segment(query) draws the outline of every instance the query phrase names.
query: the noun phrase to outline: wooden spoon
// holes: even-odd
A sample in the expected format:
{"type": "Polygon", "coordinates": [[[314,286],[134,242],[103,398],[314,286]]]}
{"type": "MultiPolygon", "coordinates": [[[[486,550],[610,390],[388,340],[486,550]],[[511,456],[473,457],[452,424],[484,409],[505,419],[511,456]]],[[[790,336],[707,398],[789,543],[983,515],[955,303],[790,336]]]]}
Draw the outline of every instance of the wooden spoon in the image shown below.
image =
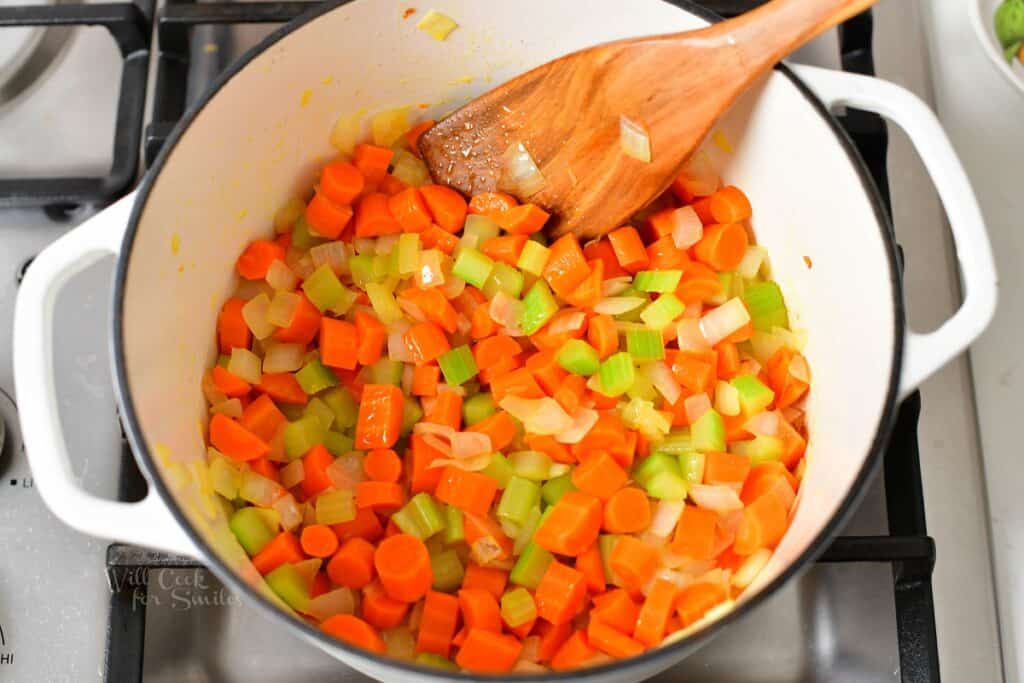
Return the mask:
{"type": "Polygon", "coordinates": [[[691,32],[628,39],[592,47],[554,60],[513,79],[457,110],[420,137],[419,147],[435,181],[452,186],[468,195],[499,190],[506,150],[522,142],[544,177],[541,189],[523,198],[553,213],[546,228],[553,236],[573,232],[582,238],[596,237],[616,228],[667,188],[721,115],[754,82],[782,58],[830,28],[872,6],[877,0],[774,0],[742,16],[691,32]],[[625,155],[620,144],[620,116],[640,125],[650,139],[651,161],[647,163],[625,155]]]}

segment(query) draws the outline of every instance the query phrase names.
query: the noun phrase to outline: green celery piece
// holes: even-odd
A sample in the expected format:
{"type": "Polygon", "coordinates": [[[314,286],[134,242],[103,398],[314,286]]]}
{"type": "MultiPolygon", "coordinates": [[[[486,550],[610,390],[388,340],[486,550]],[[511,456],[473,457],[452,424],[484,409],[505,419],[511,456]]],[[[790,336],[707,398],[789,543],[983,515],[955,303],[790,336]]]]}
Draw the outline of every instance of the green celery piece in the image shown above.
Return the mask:
{"type": "Polygon", "coordinates": [[[464,248],[469,248],[478,249],[483,242],[489,239],[496,237],[500,234],[500,226],[491,219],[486,216],[479,214],[470,214],[466,216],[462,232],[462,236],[460,240],[460,245],[464,248]]]}
{"type": "Polygon", "coordinates": [[[534,542],[530,542],[524,549],[510,572],[509,579],[511,583],[530,589],[536,589],[548,567],[555,558],[551,553],[534,542]]]}
{"type": "Polygon", "coordinates": [[[537,616],[536,604],[532,595],[522,586],[505,592],[501,599],[501,616],[507,625],[514,628],[533,621],[537,616]]]}
{"type": "Polygon", "coordinates": [[[523,311],[521,315],[520,325],[525,335],[532,335],[547,323],[557,311],[559,307],[544,279],[539,279],[531,287],[523,300],[523,311]]]}
{"type": "Polygon", "coordinates": [[[350,289],[346,288],[343,288],[342,294],[337,301],[334,306],[330,309],[332,313],[341,316],[345,315],[355,303],[356,299],[358,298],[358,294],[350,289]]]}
{"type": "Polygon", "coordinates": [[[336,428],[343,430],[355,426],[358,415],[358,405],[347,388],[340,386],[319,396],[334,413],[336,428]]]}
{"type": "Polygon", "coordinates": [[[342,301],[346,290],[329,265],[325,264],[318,268],[304,280],[301,287],[311,302],[322,312],[332,309],[342,301]]]}
{"type": "Polygon", "coordinates": [[[563,344],[556,357],[559,364],[562,368],[571,373],[589,377],[600,369],[600,358],[596,349],[586,341],[579,339],[570,339],[563,344]]]}
{"type": "Polygon", "coordinates": [[[423,418],[423,411],[420,402],[408,396],[404,398],[403,411],[400,433],[401,436],[406,436],[411,433],[415,425],[423,418]]]}
{"type": "Polygon", "coordinates": [[[566,474],[551,479],[544,483],[541,489],[541,495],[545,504],[549,505],[553,505],[559,501],[566,492],[577,490],[571,479],[571,474],[566,474]]]}
{"type": "Polygon", "coordinates": [[[518,525],[524,524],[530,512],[539,503],[541,492],[540,486],[532,481],[518,476],[513,476],[503,492],[496,511],[497,517],[502,520],[506,520],[518,525]]]}
{"type": "Polygon", "coordinates": [[[370,282],[364,288],[370,300],[371,304],[381,323],[388,325],[402,319],[404,314],[394,297],[392,290],[382,283],[370,282]]]}
{"type": "Polygon", "coordinates": [[[680,476],[668,471],[662,471],[653,476],[647,481],[646,490],[649,496],[659,500],[682,501],[686,499],[687,491],[686,481],[680,476]]]}
{"type": "Polygon", "coordinates": [[[783,442],[776,437],[758,435],[752,440],[735,442],[730,445],[730,451],[735,454],[748,456],[752,465],[781,460],[783,453],[783,442]]]}
{"type": "Polygon", "coordinates": [[[324,426],[324,430],[329,430],[334,422],[335,416],[333,411],[324,401],[317,397],[312,397],[303,410],[303,417],[312,415],[320,419],[324,426]]]}
{"type": "Polygon", "coordinates": [[[996,10],[993,18],[995,34],[1002,47],[1006,48],[1014,43],[1024,40],[1024,4],[1018,0],[1004,0],[996,10]]]}
{"type": "Polygon", "coordinates": [[[393,255],[393,251],[386,254],[382,253],[378,253],[374,255],[372,263],[372,272],[374,280],[378,282],[382,282],[392,275],[397,276],[397,262],[393,255]]]}
{"type": "Polygon", "coordinates": [[[277,529],[270,526],[265,516],[261,513],[259,508],[249,506],[238,509],[230,518],[228,525],[238,541],[249,556],[255,555],[277,535],[277,529]]]}
{"type": "Polygon", "coordinates": [[[509,463],[517,476],[534,481],[541,481],[548,478],[552,462],[551,458],[547,454],[537,451],[521,451],[510,454],[509,463]]]}
{"type": "Polygon", "coordinates": [[[468,346],[464,344],[443,353],[438,359],[438,363],[447,383],[454,386],[461,385],[476,376],[478,372],[474,357],[468,346]]]}
{"type": "Polygon", "coordinates": [[[452,592],[460,587],[464,576],[464,568],[455,549],[445,549],[431,556],[431,567],[433,575],[433,582],[432,586],[434,590],[444,592],[452,592]]]}
{"type": "Polygon", "coordinates": [[[691,426],[691,432],[694,448],[701,451],[724,451],[726,447],[724,423],[719,413],[711,408],[691,426]]]}
{"type": "Polygon", "coordinates": [[[371,383],[376,384],[387,384],[395,386],[401,386],[401,382],[404,366],[402,362],[391,360],[385,357],[380,359],[370,366],[371,383]]]}
{"type": "Polygon", "coordinates": [[[414,662],[418,664],[429,667],[436,668],[447,671],[459,671],[459,667],[454,662],[442,656],[433,653],[421,652],[416,655],[414,662]]]}
{"type": "Polygon", "coordinates": [[[422,540],[429,538],[444,529],[445,521],[440,510],[430,494],[422,492],[412,497],[399,511],[393,514],[392,518],[403,532],[416,536],[422,540]]]}
{"type": "Polygon", "coordinates": [[[504,262],[496,262],[490,276],[481,291],[489,299],[493,299],[500,291],[511,297],[518,298],[522,291],[524,284],[524,276],[520,271],[504,262]]]}
{"type": "Polygon", "coordinates": [[[630,356],[636,361],[649,361],[660,360],[665,357],[665,349],[661,331],[649,329],[630,329],[626,331],[627,350],[630,356]]]}
{"type": "Polygon", "coordinates": [[[1024,41],[1018,41],[1004,48],[1004,56],[1008,63],[1013,64],[1020,54],[1023,46],[1024,48],[1024,41]]]}
{"type": "Polygon", "coordinates": [[[304,405],[288,404],[281,404],[277,406],[289,421],[296,421],[304,417],[304,405]]]}
{"type": "Polygon", "coordinates": [[[703,480],[706,458],[705,454],[697,451],[690,451],[690,452],[679,454],[679,463],[682,473],[684,479],[688,485],[701,484],[703,480]]]}
{"type": "Polygon", "coordinates": [[[640,313],[639,318],[649,327],[660,331],[683,313],[685,306],[673,293],[663,294],[656,300],[644,308],[640,313]]]}
{"type": "Polygon", "coordinates": [[[745,415],[750,416],[763,411],[774,401],[774,392],[753,375],[738,375],[729,382],[738,391],[741,410],[745,415]]]}
{"type": "Polygon", "coordinates": [[[618,352],[608,357],[600,366],[599,373],[601,392],[608,396],[619,396],[627,391],[633,385],[635,378],[635,371],[633,359],[628,352],[618,352]]]}
{"type": "Polygon", "coordinates": [[[443,540],[445,544],[450,545],[465,541],[463,512],[459,509],[451,505],[447,505],[444,512],[445,518],[445,526],[443,532],[443,540]]]}
{"type": "Polygon", "coordinates": [[[310,587],[305,577],[301,574],[290,564],[282,564],[264,577],[268,586],[290,607],[296,611],[303,612],[308,608],[310,600],[310,587]]]}
{"type": "Polygon", "coordinates": [[[598,538],[598,547],[601,557],[605,575],[606,582],[611,583],[615,582],[615,576],[610,566],[610,558],[615,545],[619,539],[619,535],[605,534],[601,534],[598,538]]]}
{"type": "Polygon", "coordinates": [[[349,266],[353,283],[358,287],[363,288],[369,283],[375,281],[373,270],[373,256],[362,254],[357,254],[349,258],[349,266]]]}
{"type": "Polygon", "coordinates": [[[656,452],[641,460],[634,468],[632,474],[633,479],[641,486],[646,486],[648,482],[656,476],[664,472],[670,473],[676,476],[681,476],[680,466],[678,460],[674,457],[666,453],[660,452],[656,452]]]}
{"type": "Polygon", "coordinates": [[[315,508],[316,523],[328,525],[351,521],[356,518],[356,504],[353,491],[349,490],[324,491],[316,497],[315,508]]]}
{"type": "Polygon", "coordinates": [[[788,314],[781,291],[777,284],[771,281],[749,284],[744,290],[743,301],[749,312],[754,329],[763,332],[769,332],[775,327],[788,328],[788,314]]]}
{"type": "Polygon", "coordinates": [[[316,394],[323,390],[339,385],[339,380],[333,371],[324,365],[317,359],[313,359],[308,363],[294,375],[297,381],[305,393],[309,395],[316,394]]]}
{"type": "Polygon", "coordinates": [[[691,436],[688,430],[678,430],[669,433],[664,439],[657,443],[656,447],[656,451],[678,455],[694,451],[691,436]]]}
{"type": "Polygon", "coordinates": [[[285,425],[283,437],[286,455],[291,460],[301,457],[312,448],[323,441],[327,431],[318,417],[310,415],[285,425]]]}
{"type": "Polygon", "coordinates": [[[397,261],[398,274],[401,276],[408,276],[414,274],[419,265],[419,254],[421,250],[420,236],[416,233],[402,233],[399,238],[395,250],[397,261]]]}
{"type": "Polygon", "coordinates": [[[495,263],[491,259],[474,248],[466,248],[460,250],[452,268],[452,274],[460,278],[478,288],[482,288],[491,274],[495,263]]]}
{"type": "Polygon", "coordinates": [[[480,472],[490,477],[496,481],[499,489],[505,489],[511,479],[516,473],[506,456],[498,452],[496,452],[491,455],[490,463],[480,472]]]}
{"type": "Polygon", "coordinates": [[[734,280],[739,280],[742,278],[736,278],[732,272],[720,272],[716,274],[720,285],[720,291],[705,301],[712,305],[722,305],[730,298],[734,280]]]}
{"type": "Polygon", "coordinates": [[[467,426],[471,426],[480,422],[495,414],[497,410],[496,404],[492,396],[489,392],[483,392],[474,395],[466,399],[463,403],[462,409],[463,419],[467,426]]]}
{"type": "Polygon", "coordinates": [[[308,250],[317,245],[324,243],[326,240],[315,235],[312,231],[303,214],[294,222],[292,230],[292,245],[298,249],[308,250]]]}
{"type": "Polygon", "coordinates": [[[540,505],[538,504],[532,508],[527,515],[526,520],[519,528],[518,532],[514,539],[513,550],[513,555],[518,556],[526,546],[527,544],[531,542],[543,516],[540,505]]]}
{"type": "Polygon", "coordinates": [[[637,291],[659,293],[674,292],[680,281],[683,274],[681,270],[658,270],[656,271],[644,271],[638,272],[634,278],[633,285],[637,291]]]}
{"type": "Polygon", "coordinates": [[[550,249],[537,241],[530,239],[525,244],[517,262],[517,267],[521,270],[531,274],[536,277],[540,277],[546,265],[550,255],[550,249]]]}
{"type": "Polygon", "coordinates": [[[632,399],[639,399],[645,401],[652,402],[656,400],[659,394],[655,388],[652,381],[646,372],[634,372],[634,381],[626,393],[632,399]]]}
{"type": "Polygon", "coordinates": [[[354,446],[354,441],[352,437],[333,431],[328,431],[323,438],[323,443],[325,447],[333,456],[338,457],[353,450],[354,446]]]}

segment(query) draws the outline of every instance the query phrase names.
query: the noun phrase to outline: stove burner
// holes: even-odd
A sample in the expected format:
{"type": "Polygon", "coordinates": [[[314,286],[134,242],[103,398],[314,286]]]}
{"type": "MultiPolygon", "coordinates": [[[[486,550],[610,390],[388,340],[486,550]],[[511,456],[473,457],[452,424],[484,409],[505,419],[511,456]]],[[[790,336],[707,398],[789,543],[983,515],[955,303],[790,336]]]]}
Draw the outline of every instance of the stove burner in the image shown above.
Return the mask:
{"type": "MultiPolygon", "coordinates": [[[[72,28],[63,26],[35,27],[12,27],[4,30],[4,40],[0,41],[0,108],[6,106],[37,83],[70,42],[72,28]]],[[[43,5],[66,4],[71,0],[43,0],[43,5]]],[[[16,1],[0,0],[0,6],[23,4],[16,1]]]]}

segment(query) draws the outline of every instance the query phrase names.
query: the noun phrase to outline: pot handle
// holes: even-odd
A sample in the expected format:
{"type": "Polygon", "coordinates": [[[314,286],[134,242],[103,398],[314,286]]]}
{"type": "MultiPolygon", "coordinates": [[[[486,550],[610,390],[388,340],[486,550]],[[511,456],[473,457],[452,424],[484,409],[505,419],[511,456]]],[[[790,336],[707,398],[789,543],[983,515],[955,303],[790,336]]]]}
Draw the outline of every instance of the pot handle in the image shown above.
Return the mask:
{"type": "Polygon", "coordinates": [[[49,509],[67,525],[87,534],[197,557],[199,552],[151,485],[145,499],[134,503],[118,502],[98,497],[83,489],[72,469],[59,415],[53,360],[54,349],[53,316],[57,294],[69,279],[105,256],[118,254],[136,195],[131,193],[51,244],[34,259],[20,285],[15,308],[13,350],[14,377],[25,449],[36,487],[49,509]]]}
{"type": "Polygon", "coordinates": [[[994,315],[997,299],[997,275],[983,217],[966,173],[940,123],[935,115],[922,100],[904,88],[876,78],[795,64],[792,69],[830,108],[845,105],[874,112],[897,124],[907,133],[930,176],[943,204],[951,230],[961,275],[964,295],[960,308],[935,331],[919,334],[907,328],[899,397],[904,398],[932,374],[969,346],[985,329],[994,315]]]}

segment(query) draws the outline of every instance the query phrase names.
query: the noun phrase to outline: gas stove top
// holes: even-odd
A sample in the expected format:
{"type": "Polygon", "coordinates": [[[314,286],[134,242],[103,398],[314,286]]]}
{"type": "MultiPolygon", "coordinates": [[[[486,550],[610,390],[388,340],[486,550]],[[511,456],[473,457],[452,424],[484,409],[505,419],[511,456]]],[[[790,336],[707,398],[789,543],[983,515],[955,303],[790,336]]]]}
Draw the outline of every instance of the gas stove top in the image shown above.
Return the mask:
{"type": "MultiPolygon", "coordinates": [[[[35,492],[22,449],[11,380],[9,327],[20,274],[42,247],[129,188],[138,167],[148,163],[182,113],[229,62],[279,23],[295,16],[305,3],[169,3],[157,9],[144,2],[99,5],[52,4],[20,9],[0,5],[0,214],[0,415],[7,432],[0,454],[0,596],[0,681],[295,681],[363,678],[325,654],[271,626],[198,566],[85,537],[56,522],[35,492]]],[[[996,681],[1002,677],[969,371],[962,362],[942,372],[904,405],[886,459],[886,467],[837,541],[813,569],[700,652],[657,678],[668,681],[938,681],[941,671],[948,680],[996,681]],[[956,495],[956,516],[946,509],[956,495]]],[[[111,497],[138,499],[145,487],[121,438],[107,358],[112,260],[77,276],[59,299],[56,321],[61,416],[78,473],[91,492],[111,497]]],[[[897,237],[905,248],[908,305],[913,323],[939,321],[957,299],[955,271],[934,268],[949,261],[938,203],[904,140],[873,116],[849,111],[843,120],[886,197],[891,190],[897,237]]],[[[867,73],[877,71],[927,97],[928,87],[915,1],[885,0],[872,15],[861,16],[802,52],[796,60],[867,73]]],[[[749,0],[710,0],[702,4],[729,15],[759,3],[749,0]]]]}

